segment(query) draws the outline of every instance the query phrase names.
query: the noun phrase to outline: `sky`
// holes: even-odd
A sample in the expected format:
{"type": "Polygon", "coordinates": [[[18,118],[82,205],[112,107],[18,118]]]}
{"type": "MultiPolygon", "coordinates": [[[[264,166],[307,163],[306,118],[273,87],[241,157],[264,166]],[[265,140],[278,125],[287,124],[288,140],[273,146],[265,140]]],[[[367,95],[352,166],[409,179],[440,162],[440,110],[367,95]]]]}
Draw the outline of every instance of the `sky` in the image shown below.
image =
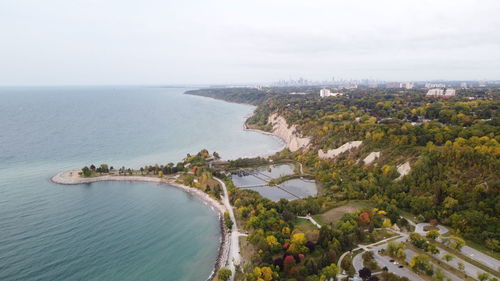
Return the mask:
{"type": "Polygon", "coordinates": [[[500,1],[496,0],[369,0],[365,1],[349,0],[132,0],[0,0],[0,85],[106,85],[129,84],[207,84],[262,83],[301,77],[314,80],[347,79],[372,79],[393,81],[410,80],[500,80],[500,1]]]}

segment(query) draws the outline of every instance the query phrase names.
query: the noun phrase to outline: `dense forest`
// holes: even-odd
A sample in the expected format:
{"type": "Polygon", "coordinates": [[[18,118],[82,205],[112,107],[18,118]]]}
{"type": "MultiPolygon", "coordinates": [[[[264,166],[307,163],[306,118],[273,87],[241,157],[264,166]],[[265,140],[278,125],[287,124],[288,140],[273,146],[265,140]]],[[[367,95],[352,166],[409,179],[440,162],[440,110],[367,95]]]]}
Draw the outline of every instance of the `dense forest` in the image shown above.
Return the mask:
{"type": "MultiPolygon", "coordinates": [[[[500,134],[499,89],[485,89],[459,91],[459,96],[449,99],[429,98],[420,90],[391,91],[362,89],[346,91],[343,97],[320,98],[311,88],[305,89],[306,95],[286,95],[292,89],[275,88],[247,89],[199,90],[197,94],[231,101],[248,103],[257,105],[254,115],[246,122],[254,127],[270,130],[267,120],[270,113],[277,113],[285,118],[289,124],[297,125],[300,133],[311,137],[312,142],[307,150],[290,153],[290,157],[303,164],[316,178],[323,188],[318,198],[311,198],[296,213],[319,213],[326,202],[350,199],[368,199],[378,204],[385,210],[399,209],[413,213],[422,221],[435,219],[451,227],[459,234],[466,238],[482,244],[494,251],[500,251],[500,195],[499,160],[500,150],[500,134]],[[364,141],[359,149],[345,153],[334,159],[322,160],[318,158],[317,149],[334,149],[350,141],[364,141]],[[411,165],[411,172],[401,179],[396,167],[406,162],[411,165]],[[361,160],[371,152],[380,152],[380,157],[368,166],[361,160]]],[[[273,216],[272,212],[264,216],[273,216]]]]}

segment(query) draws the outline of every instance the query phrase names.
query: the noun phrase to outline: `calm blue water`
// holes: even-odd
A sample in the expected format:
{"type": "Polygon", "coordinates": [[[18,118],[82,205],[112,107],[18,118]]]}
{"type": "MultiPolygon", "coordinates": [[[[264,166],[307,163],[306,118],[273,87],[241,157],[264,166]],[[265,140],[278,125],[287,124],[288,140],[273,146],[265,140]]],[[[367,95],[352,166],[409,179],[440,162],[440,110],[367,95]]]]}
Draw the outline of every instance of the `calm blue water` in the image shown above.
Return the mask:
{"type": "Polygon", "coordinates": [[[109,182],[75,186],[63,186],[52,184],[48,179],[58,171],[105,162],[116,167],[136,167],[147,164],[175,162],[189,153],[205,148],[218,151],[224,158],[268,154],[281,148],[280,141],[271,137],[241,130],[244,117],[252,112],[253,107],[226,103],[200,97],[181,95],[187,89],[140,87],[46,87],[42,88],[0,88],[0,280],[205,280],[211,272],[217,253],[220,236],[216,213],[196,199],[172,187],[143,183],[109,182]]]}

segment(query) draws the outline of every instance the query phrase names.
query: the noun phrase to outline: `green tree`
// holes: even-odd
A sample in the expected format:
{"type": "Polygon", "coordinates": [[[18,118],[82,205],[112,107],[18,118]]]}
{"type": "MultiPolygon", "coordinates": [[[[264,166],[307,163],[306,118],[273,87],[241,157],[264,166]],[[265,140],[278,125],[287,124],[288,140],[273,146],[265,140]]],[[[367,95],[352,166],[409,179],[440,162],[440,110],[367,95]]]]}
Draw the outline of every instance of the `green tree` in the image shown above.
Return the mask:
{"type": "Polygon", "coordinates": [[[461,271],[464,271],[465,270],[465,266],[464,265],[462,262],[458,262],[457,265],[458,265],[458,269],[461,271]]]}
{"type": "Polygon", "coordinates": [[[327,278],[325,279],[332,279],[330,278],[336,279],[337,274],[339,273],[339,269],[336,264],[332,264],[329,266],[327,266],[321,270],[321,275],[325,277],[327,278]]]}
{"type": "Polygon", "coordinates": [[[431,230],[427,232],[426,235],[427,238],[434,241],[435,240],[439,237],[439,231],[435,230],[431,230]]]}
{"type": "Polygon", "coordinates": [[[478,273],[477,275],[477,279],[480,281],[485,281],[489,278],[489,274],[484,272],[482,273],[478,273]]]}
{"type": "Polygon", "coordinates": [[[440,281],[443,281],[445,277],[445,275],[441,269],[438,269],[435,273],[435,278],[440,281]]]}
{"type": "Polygon", "coordinates": [[[388,219],[384,219],[382,227],[385,228],[390,228],[392,225],[391,220],[387,218],[388,219]]]}
{"type": "Polygon", "coordinates": [[[448,254],[443,255],[442,259],[446,261],[447,262],[449,262],[453,260],[454,258],[454,256],[450,254],[446,253],[448,254]]]}
{"type": "Polygon", "coordinates": [[[231,270],[230,270],[226,268],[221,268],[218,273],[217,276],[217,278],[223,281],[228,281],[232,274],[231,270]]]}
{"type": "Polygon", "coordinates": [[[83,167],[81,171],[82,171],[82,175],[85,177],[90,177],[91,175],[91,170],[86,166],[84,167],[83,167]]]}
{"type": "Polygon", "coordinates": [[[351,254],[347,254],[343,259],[341,263],[341,267],[347,274],[352,276],[353,275],[356,273],[352,265],[352,258],[351,254]]]}
{"type": "Polygon", "coordinates": [[[100,167],[102,173],[108,173],[109,171],[108,165],[106,164],[101,164],[100,167]]]}
{"type": "Polygon", "coordinates": [[[440,252],[438,248],[435,245],[431,244],[427,244],[426,251],[427,251],[434,255],[438,254],[440,252]]]}
{"type": "Polygon", "coordinates": [[[374,255],[372,251],[367,251],[363,253],[362,256],[363,261],[366,262],[372,261],[374,259],[374,255]]]}
{"type": "Polygon", "coordinates": [[[465,241],[461,238],[456,236],[451,236],[449,237],[450,241],[449,245],[452,249],[453,248],[457,250],[460,251],[463,246],[465,245],[465,241]]]}
{"type": "Polygon", "coordinates": [[[230,213],[226,211],[225,213],[224,211],[224,221],[225,225],[229,231],[231,231],[233,224],[233,220],[232,222],[230,215],[228,214],[230,213]]]}
{"type": "Polygon", "coordinates": [[[409,264],[410,267],[415,270],[424,272],[429,275],[432,275],[432,267],[430,263],[429,258],[427,255],[423,254],[417,254],[412,257],[412,258],[409,264]]]}

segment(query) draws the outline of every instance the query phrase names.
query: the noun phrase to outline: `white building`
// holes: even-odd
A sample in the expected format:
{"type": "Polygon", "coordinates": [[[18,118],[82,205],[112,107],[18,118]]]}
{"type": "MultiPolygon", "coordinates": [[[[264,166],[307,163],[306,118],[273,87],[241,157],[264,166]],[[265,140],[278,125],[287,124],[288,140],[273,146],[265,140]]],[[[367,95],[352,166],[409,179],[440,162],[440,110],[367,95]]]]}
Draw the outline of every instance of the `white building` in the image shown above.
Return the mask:
{"type": "Polygon", "coordinates": [[[321,98],[329,96],[331,92],[330,93],[330,89],[324,89],[326,88],[320,90],[320,97],[323,97],[321,98]]]}
{"type": "Polygon", "coordinates": [[[402,82],[401,84],[400,82],[399,88],[412,89],[414,88],[414,82],[402,82]]]}
{"type": "Polygon", "coordinates": [[[445,93],[445,97],[452,97],[456,95],[456,90],[454,89],[446,89],[445,93]]]}
{"type": "Polygon", "coordinates": [[[443,97],[452,97],[456,95],[456,90],[454,89],[442,89],[434,88],[436,89],[431,89],[427,92],[426,96],[443,97]]]}
{"type": "Polygon", "coordinates": [[[320,96],[321,98],[328,97],[334,97],[343,95],[343,93],[335,92],[331,92],[330,89],[321,89],[320,92],[320,96]]]}
{"type": "Polygon", "coordinates": [[[425,88],[430,88],[428,89],[435,88],[445,88],[446,86],[445,84],[439,83],[426,83],[425,86],[425,88]]]}

